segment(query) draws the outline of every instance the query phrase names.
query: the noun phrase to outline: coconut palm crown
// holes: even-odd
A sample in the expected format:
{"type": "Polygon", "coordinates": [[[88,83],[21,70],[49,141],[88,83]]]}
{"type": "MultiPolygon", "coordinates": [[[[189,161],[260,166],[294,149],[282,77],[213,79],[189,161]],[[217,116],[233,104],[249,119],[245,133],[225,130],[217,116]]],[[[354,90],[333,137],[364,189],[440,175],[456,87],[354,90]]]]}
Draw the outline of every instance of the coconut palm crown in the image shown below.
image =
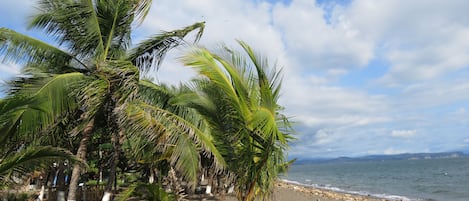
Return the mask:
{"type": "Polygon", "coordinates": [[[282,114],[283,108],[277,103],[280,96],[281,80],[281,71],[270,67],[267,59],[254,52],[251,47],[242,41],[238,41],[243,51],[238,51],[228,47],[223,47],[221,51],[215,53],[204,48],[198,48],[181,58],[184,64],[196,70],[201,78],[194,81],[195,92],[180,95],[174,102],[194,108],[209,122],[217,146],[227,163],[227,170],[234,175],[238,200],[248,201],[255,200],[270,200],[274,182],[278,179],[278,174],[284,171],[291,162],[287,161],[286,154],[288,143],[292,138],[293,131],[288,118],[282,114]]]}

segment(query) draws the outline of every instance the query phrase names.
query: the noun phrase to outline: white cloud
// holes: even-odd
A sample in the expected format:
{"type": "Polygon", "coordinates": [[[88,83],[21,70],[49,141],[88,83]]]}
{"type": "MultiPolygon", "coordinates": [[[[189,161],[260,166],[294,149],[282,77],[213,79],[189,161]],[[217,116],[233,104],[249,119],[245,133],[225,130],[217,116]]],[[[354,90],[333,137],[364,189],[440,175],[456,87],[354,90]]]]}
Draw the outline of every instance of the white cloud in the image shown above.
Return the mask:
{"type": "Polygon", "coordinates": [[[273,22],[282,34],[285,45],[289,56],[297,60],[297,68],[322,70],[339,69],[350,69],[351,67],[364,66],[373,58],[373,44],[368,41],[363,39],[362,35],[348,25],[348,23],[340,19],[332,24],[328,24],[324,19],[325,11],[313,1],[305,0],[294,0],[288,5],[277,3],[272,12],[273,18],[273,22]]]}
{"type": "MultiPolygon", "coordinates": [[[[146,21],[137,30],[137,37],[135,41],[139,41],[153,34],[159,33],[161,30],[168,31],[178,29],[192,24],[196,22],[205,21],[206,25],[203,36],[199,44],[212,48],[217,47],[221,42],[233,47],[240,47],[236,44],[236,39],[243,40],[252,46],[255,50],[260,52],[270,59],[272,63],[277,61],[283,67],[286,62],[282,59],[285,54],[283,45],[280,34],[271,23],[271,4],[262,2],[230,0],[223,1],[209,0],[188,0],[184,1],[163,0],[159,1],[155,1],[146,21]]],[[[175,74],[165,72],[172,71],[165,68],[186,69],[176,62],[171,62],[167,59],[166,63],[158,74],[158,79],[163,81],[170,80],[170,83],[177,83],[179,80],[186,81],[194,74],[182,72],[185,70],[180,70],[175,74]]],[[[172,52],[167,57],[173,58],[181,55],[179,53],[172,52]]]]}
{"type": "Polygon", "coordinates": [[[427,80],[438,77],[447,73],[452,72],[469,67],[469,57],[467,57],[469,46],[469,39],[465,36],[469,35],[469,28],[461,29],[451,32],[444,36],[433,39],[435,40],[445,41],[441,44],[427,45],[422,45],[414,49],[405,49],[407,48],[393,50],[388,53],[388,59],[393,65],[389,73],[381,78],[381,82],[392,85],[401,85],[412,81],[427,80]]]}
{"type": "Polygon", "coordinates": [[[12,77],[18,74],[20,74],[21,70],[21,68],[18,64],[6,63],[0,63],[0,77],[3,78],[12,77]]]}
{"type": "Polygon", "coordinates": [[[335,10],[336,18],[347,20],[351,27],[364,35],[366,39],[373,41],[383,56],[390,62],[391,66],[390,72],[380,79],[381,83],[391,86],[401,86],[406,83],[418,80],[428,80],[459,69],[469,67],[469,58],[467,57],[469,46],[468,32],[469,22],[465,8],[469,6],[469,1],[440,1],[436,0],[424,1],[409,1],[387,0],[382,1],[362,0],[355,0],[347,7],[335,10]]]}
{"type": "Polygon", "coordinates": [[[150,34],[157,33],[161,30],[167,31],[181,28],[200,21],[206,21],[206,28],[200,44],[203,44],[212,47],[221,42],[228,44],[234,44],[236,39],[244,40],[268,56],[276,58],[283,53],[283,46],[281,42],[281,36],[273,26],[271,22],[271,16],[270,11],[272,5],[267,3],[257,3],[254,1],[248,1],[228,0],[224,1],[208,0],[188,0],[183,3],[181,1],[163,0],[162,1],[154,2],[152,10],[147,19],[144,23],[141,28],[142,33],[150,34]]]}
{"type": "Polygon", "coordinates": [[[388,102],[384,96],[376,96],[370,95],[361,91],[335,86],[330,86],[325,80],[311,79],[305,78],[292,72],[285,75],[284,84],[284,89],[282,95],[281,102],[287,109],[288,114],[295,116],[295,120],[310,126],[318,126],[335,127],[347,125],[368,125],[374,123],[390,121],[388,117],[381,115],[386,113],[389,109],[388,102]]]}
{"type": "Polygon", "coordinates": [[[413,137],[417,134],[417,130],[394,130],[391,132],[391,136],[393,137],[400,138],[408,138],[413,137]]]}
{"type": "Polygon", "coordinates": [[[446,105],[456,103],[463,101],[469,100],[469,78],[465,78],[465,73],[459,73],[462,75],[455,75],[448,79],[432,79],[431,82],[421,82],[413,84],[410,84],[403,88],[398,98],[395,99],[396,104],[399,104],[400,109],[404,110],[408,110],[423,109],[428,108],[437,107],[441,105],[446,105]]]}
{"type": "Polygon", "coordinates": [[[330,143],[334,141],[335,139],[335,137],[333,135],[333,131],[324,129],[320,129],[322,130],[317,131],[315,135],[315,139],[314,143],[317,145],[322,145],[330,143]]]}

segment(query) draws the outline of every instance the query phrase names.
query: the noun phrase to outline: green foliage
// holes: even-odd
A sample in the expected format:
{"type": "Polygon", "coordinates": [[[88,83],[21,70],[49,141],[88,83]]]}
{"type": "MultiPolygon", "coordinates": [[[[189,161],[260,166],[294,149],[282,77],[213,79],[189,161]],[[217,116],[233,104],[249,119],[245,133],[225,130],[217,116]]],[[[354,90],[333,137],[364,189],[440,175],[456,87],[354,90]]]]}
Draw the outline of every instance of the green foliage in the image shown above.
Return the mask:
{"type": "Polygon", "coordinates": [[[193,68],[205,78],[193,82],[196,92],[181,95],[174,101],[179,104],[195,108],[210,123],[217,148],[219,149],[228,165],[228,170],[234,174],[239,200],[251,200],[255,199],[268,200],[278,173],[284,171],[287,165],[285,152],[288,147],[288,141],[292,139],[291,135],[292,131],[288,118],[281,114],[282,107],[277,104],[281,83],[279,71],[273,69],[269,70],[267,60],[254,53],[250,47],[243,42],[238,42],[244,51],[244,55],[226,46],[219,55],[205,49],[199,48],[182,58],[184,64],[193,68]]]}
{"type": "Polygon", "coordinates": [[[172,201],[176,200],[176,196],[174,194],[166,192],[163,187],[160,183],[152,183],[154,184],[146,183],[135,183],[128,187],[124,192],[120,193],[117,199],[119,201],[123,201],[127,200],[131,198],[138,198],[139,200],[156,201],[172,201]]]}
{"type": "Polygon", "coordinates": [[[201,151],[205,155],[214,155],[218,168],[225,164],[221,155],[213,143],[213,139],[208,134],[206,125],[201,116],[198,115],[195,110],[190,109],[171,104],[170,102],[179,92],[174,89],[170,89],[163,86],[158,86],[147,81],[141,81],[139,88],[139,101],[131,102],[128,103],[126,113],[122,122],[127,131],[133,146],[132,152],[136,153],[137,158],[144,160],[151,160],[151,156],[156,162],[159,160],[166,160],[180,172],[186,180],[195,183],[200,166],[200,155],[201,151]]]}
{"type": "MultiPolygon", "coordinates": [[[[23,97],[33,100],[41,100],[21,109],[8,112],[4,119],[0,119],[1,129],[9,132],[0,138],[10,138],[14,136],[21,141],[27,139],[28,143],[40,144],[35,140],[44,134],[61,132],[65,139],[73,139],[64,136],[82,137],[79,146],[86,152],[86,143],[91,139],[100,138],[99,143],[107,143],[103,141],[113,139],[111,152],[120,153],[120,144],[127,139],[140,139],[148,137],[153,140],[139,141],[147,144],[132,144],[132,146],[152,147],[148,153],[162,156],[157,158],[144,157],[148,163],[159,163],[162,159],[172,165],[189,180],[195,180],[199,167],[200,153],[216,155],[218,160],[222,160],[201,122],[193,112],[171,106],[167,101],[162,105],[152,100],[148,94],[156,91],[151,86],[141,92],[140,77],[149,71],[156,70],[166,52],[179,45],[184,43],[184,39],[191,31],[198,30],[195,42],[200,38],[204,28],[204,23],[196,23],[191,26],[157,35],[131,49],[131,29],[134,22],[141,23],[147,14],[152,0],[76,0],[72,1],[54,0],[39,0],[38,11],[31,19],[30,27],[43,30],[57,42],[57,47],[5,28],[0,28],[0,58],[26,65],[23,77],[16,80],[10,84],[10,96],[23,97]],[[76,121],[60,130],[55,128],[63,119],[76,121]],[[158,65],[145,65],[150,63],[158,63],[158,65]],[[30,108],[40,108],[41,112],[30,108]]],[[[69,148],[75,150],[78,142],[74,141],[69,148]]],[[[116,165],[117,156],[109,165],[116,165]]],[[[79,153],[80,158],[85,158],[86,153],[79,153]]]]}
{"type": "Polygon", "coordinates": [[[46,43],[14,31],[6,28],[0,28],[0,38],[3,38],[3,41],[0,41],[0,55],[3,55],[3,61],[11,61],[21,63],[47,63],[52,66],[60,65],[64,65],[70,62],[72,58],[72,56],[61,50],[53,46],[46,43]]]}
{"type": "Polygon", "coordinates": [[[83,163],[81,160],[76,158],[69,151],[57,147],[28,145],[24,139],[20,145],[16,143],[11,138],[19,138],[18,133],[26,129],[22,128],[34,123],[30,122],[23,122],[26,120],[32,120],[27,118],[36,117],[36,120],[41,120],[41,118],[37,118],[45,112],[43,101],[39,101],[36,96],[29,98],[17,95],[0,101],[0,158],[0,178],[3,178],[9,174],[14,173],[20,175],[24,175],[35,170],[44,169],[56,160],[62,160],[66,159],[73,163],[83,163]]]}
{"type": "Polygon", "coordinates": [[[66,159],[72,163],[80,163],[84,164],[83,161],[77,158],[71,153],[67,150],[61,148],[44,146],[38,147],[29,147],[9,155],[3,159],[0,163],[0,178],[7,174],[15,172],[19,175],[25,175],[35,170],[43,169],[47,167],[54,162],[60,160],[66,159]]]}

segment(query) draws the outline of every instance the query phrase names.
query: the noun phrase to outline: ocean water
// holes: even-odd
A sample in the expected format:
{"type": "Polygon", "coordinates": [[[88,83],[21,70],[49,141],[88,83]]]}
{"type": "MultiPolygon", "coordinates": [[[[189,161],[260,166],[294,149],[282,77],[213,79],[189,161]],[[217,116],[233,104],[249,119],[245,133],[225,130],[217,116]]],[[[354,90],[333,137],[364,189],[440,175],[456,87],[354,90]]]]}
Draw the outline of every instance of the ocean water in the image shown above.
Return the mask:
{"type": "Polygon", "coordinates": [[[288,174],[282,178],[286,180],[302,184],[339,191],[365,195],[369,195],[396,200],[449,201],[469,201],[469,157],[462,158],[433,159],[421,160],[392,160],[388,161],[344,162],[315,163],[309,164],[295,164],[290,167],[288,174]]]}

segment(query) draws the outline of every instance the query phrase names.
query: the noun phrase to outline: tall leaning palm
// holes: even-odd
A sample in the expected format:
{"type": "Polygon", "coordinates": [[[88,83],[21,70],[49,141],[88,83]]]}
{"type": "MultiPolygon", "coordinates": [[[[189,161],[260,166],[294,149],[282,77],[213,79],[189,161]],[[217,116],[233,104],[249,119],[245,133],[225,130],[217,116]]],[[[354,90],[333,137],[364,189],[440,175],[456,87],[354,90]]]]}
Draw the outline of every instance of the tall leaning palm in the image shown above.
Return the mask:
{"type": "MultiPolygon", "coordinates": [[[[142,75],[158,67],[162,59],[167,51],[183,42],[183,38],[192,31],[197,30],[196,41],[200,38],[205,23],[198,23],[180,30],[173,31],[153,36],[131,49],[131,32],[133,23],[143,21],[150,8],[152,0],[76,0],[72,1],[54,0],[39,0],[39,13],[32,18],[30,27],[44,30],[57,41],[58,47],[5,28],[0,28],[0,53],[5,59],[24,64],[30,71],[39,72],[39,76],[30,76],[23,79],[23,84],[15,85],[14,91],[16,95],[21,95],[47,97],[51,105],[50,110],[41,122],[46,123],[53,122],[61,115],[79,110],[82,114],[80,119],[81,125],[74,129],[74,133],[78,133],[82,136],[76,155],[83,160],[86,156],[86,145],[94,131],[100,127],[109,127],[112,135],[119,138],[121,134],[126,132],[120,123],[129,119],[127,115],[135,115],[135,111],[148,114],[139,120],[144,123],[147,118],[153,118],[149,113],[160,115],[159,120],[165,117],[171,117],[160,124],[164,126],[155,135],[178,129],[170,129],[188,123],[172,115],[166,115],[165,111],[139,102],[138,88],[141,84],[139,79],[142,75]]],[[[74,166],[72,174],[68,200],[76,200],[75,194],[78,180],[81,170],[79,166],[74,166]]],[[[203,137],[199,132],[194,132],[195,126],[186,126],[181,135],[185,134],[191,137],[182,138],[174,137],[169,139],[181,140],[200,142],[198,136],[203,137]]],[[[172,152],[173,163],[180,161],[194,161],[193,157],[186,160],[185,155],[178,155],[178,152],[172,152]]],[[[207,139],[200,148],[198,143],[196,148],[210,152],[211,142],[207,139]]],[[[184,173],[192,171],[180,170],[184,173]]]]}
{"type": "Polygon", "coordinates": [[[286,150],[288,146],[288,141],[292,139],[291,134],[292,130],[288,118],[281,114],[282,108],[278,103],[281,83],[280,74],[276,69],[269,68],[267,60],[256,54],[245,42],[238,42],[244,51],[240,53],[226,46],[218,55],[200,47],[182,58],[184,64],[193,68],[203,77],[195,82],[196,92],[179,96],[174,102],[189,106],[195,109],[204,116],[211,126],[216,145],[225,159],[229,171],[234,174],[238,200],[249,201],[257,199],[262,200],[270,200],[273,185],[277,178],[278,173],[284,171],[289,163],[286,159],[286,150]]]}

